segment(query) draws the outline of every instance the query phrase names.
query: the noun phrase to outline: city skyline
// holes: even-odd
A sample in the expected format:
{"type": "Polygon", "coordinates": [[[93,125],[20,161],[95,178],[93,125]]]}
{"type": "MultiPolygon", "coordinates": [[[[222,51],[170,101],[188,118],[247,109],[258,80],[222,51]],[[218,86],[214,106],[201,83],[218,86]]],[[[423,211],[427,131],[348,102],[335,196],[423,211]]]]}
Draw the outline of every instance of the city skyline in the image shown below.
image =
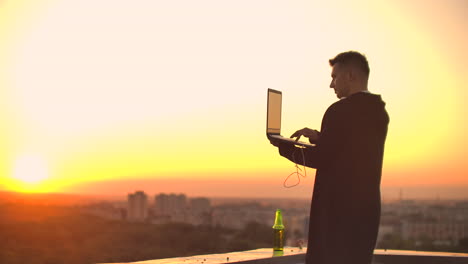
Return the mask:
{"type": "Polygon", "coordinates": [[[466,13],[468,6],[464,1],[371,1],[313,3],[302,1],[293,3],[264,1],[227,3],[207,0],[195,3],[183,0],[183,4],[137,1],[131,4],[111,1],[18,0],[0,3],[0,73],[0,119],[1,126],[0,141],[4,147],[0,151],[0,190],[30,192],[58,192],[92,194],[121,192],[127,185],[139,190],[146,184],[171,190],[182,186],[184,192],[206,196],[311,197],[315,170],[310,168],[299,186],[289,189],[283,187],[284,179],[295,169],[293,164],[280,157],[265,137],[266,88],[282,90],[284,95],[283,132],[285,136],[302,127],[319,128],[322,116],[328,106],[337,100],[328,85],[331,79],[328,59],[343,51],[358,50],[367,55],[371,70],[369,87],[371,91],[382,95],[390,115],[390,123],[385,152],[382,186],[384,196],[397,196],[401,188],[409,197],[465,197],[468,192],[468,166],[465,161],[468,142],[465,138],[468,112],[463,101],[467,94],[463,86],[466,69],[468,39],[466,13]]]}
{"type": "MultiPolygon", "coordinates": [[[[81,194],[114,196],[124,194],[130,190],[142,190],[148,193],[185,193],[191,196],[218,197],[223,198],[266,198],[303,199],[310,200],[312,193],[313,183],[314,179],[313,175],[302,179],[299,185],[291,188],[287,188],[282,185],[288,176],[277,174],[266,182],[262,181],[252,181],[241,179],[228,181],[220,179],[215,180],[207,179],[186,179],[182,178],[150,179],[129,179],[118,181],[108,181],[85,183],[81,185],[72,187],[79,189],[81,194]],[[226,185],[230,186],[228,190],[216,187],[226,185]]],[[[381,196],[383,201],[388,200],[412,199],[421,200],[449,200],[453,199],[458,200],[463,200],[468,199],[468,194],[464,186],[442,186],[420,185],[409,185],[405,186],[381,186],[381,196]]],[[[68,189],[68,192],[73,193],[72,189],[68,189]]],[[[297,179],[289,179],[293,182],[297,179]]]]}
{"type": "MultiPolygon", "coordinates": [[[[162,194],[148,195],[141,191],[135,190],[127,194],[138,195],[142,198],[140,205],[134,203],[134,197],[130,196],[120,200],[95,199],[84,202],[56,196],[55,203],[44,201],[40,204],[34,196],[47,196],[52,194],[34,193],[10,194],[23,196],[18,199],[8,200],[4,193],[0,192],[0,207],[2,211],[5,241],[10,242],[2,244],[2,259],[8,263],[26,263],[34,261],[40,263],[50,263],[52,258],[57,263],[118,263],[178,257],[189,255],[235,252],[258,248],[272,248],[272,228],[276,209],[281,207],[283,214],[283,221],[287,235],[285,243],[286,247],[298,247],[307,245],[309,200],[262,199],[254,200],[228,200],[191,197],[184,194],[162,194]],[[138,218],[132,217],[132,211],[138,208],[147,211],[138,218]],[[154,201],[148,204],[144,197],[154,201]],[[215,241],[211,245],[205,241],[215,241]]],[[[382,214],[376,248],[393,254],[401,250],[427,255],[444,253],[451,257],[468,252],[467,236],[468,200],[460,201],[421,201],[401,200],[382,204],[382,214]]],[[[342,219],[346,221],[346,212],[342,219]]],[[[184,257],[181,262],[188,260],[184,257]]]]}

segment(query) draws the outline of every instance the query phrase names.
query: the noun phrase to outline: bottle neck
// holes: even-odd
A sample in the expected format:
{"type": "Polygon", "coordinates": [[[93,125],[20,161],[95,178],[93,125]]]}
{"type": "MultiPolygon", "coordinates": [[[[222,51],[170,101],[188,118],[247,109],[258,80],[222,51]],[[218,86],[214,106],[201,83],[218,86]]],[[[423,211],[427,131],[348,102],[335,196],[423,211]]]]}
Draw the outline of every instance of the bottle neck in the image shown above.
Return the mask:
{"type": "Polygon", "coordinates": [[[273,227],[273,229],[284,229],[284,227],[282,219],[282,215],[280,210],[277,210],[276,212],[275,221],[273,227]]]}

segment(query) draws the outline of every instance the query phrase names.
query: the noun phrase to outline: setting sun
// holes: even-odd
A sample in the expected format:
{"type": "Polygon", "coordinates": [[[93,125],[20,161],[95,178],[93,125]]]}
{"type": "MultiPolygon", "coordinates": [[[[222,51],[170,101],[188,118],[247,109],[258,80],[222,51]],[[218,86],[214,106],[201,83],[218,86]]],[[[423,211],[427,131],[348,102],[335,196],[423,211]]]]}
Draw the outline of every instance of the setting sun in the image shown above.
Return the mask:
{"type": "Polygon", "coordinates": [[[27,154],[19,157],[15,160],[12,173],[12,177],[17,180],[31,187],[39,185],[44,180],[48,179],[49,175],[49,171],[46,163],[44,159],[37,155],[31,154],[27,154]]]}

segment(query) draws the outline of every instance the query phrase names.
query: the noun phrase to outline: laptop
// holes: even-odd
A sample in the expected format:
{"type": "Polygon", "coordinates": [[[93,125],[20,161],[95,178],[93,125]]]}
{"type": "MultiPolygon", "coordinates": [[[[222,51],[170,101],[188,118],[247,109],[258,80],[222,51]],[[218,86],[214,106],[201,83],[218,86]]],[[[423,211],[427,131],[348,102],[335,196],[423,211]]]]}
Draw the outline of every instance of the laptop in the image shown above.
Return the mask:
{"type": "Polygon", "coordinates": [[[282,93],[283,92],[268,88],[267,105],[267,127],[266,129],[267,137],[275,138],[285,142],[306,147],[312,147],[316,145],[300,141],[296,141],[296,139],[281,136],[281,123],[282,101],[282,93]]]}

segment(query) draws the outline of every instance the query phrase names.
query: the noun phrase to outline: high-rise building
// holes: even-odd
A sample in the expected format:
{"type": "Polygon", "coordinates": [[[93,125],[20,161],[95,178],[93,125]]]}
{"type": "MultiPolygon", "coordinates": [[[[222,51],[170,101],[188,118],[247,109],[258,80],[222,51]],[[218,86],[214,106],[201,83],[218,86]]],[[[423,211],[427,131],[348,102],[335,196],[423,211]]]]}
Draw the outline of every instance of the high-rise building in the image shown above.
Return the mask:
{"type": "Polygon", "coordinates": [[[131,221],[145,221],[148,215],[148,198],[146,194],[142,191],[138,191],[132,194],[128,194],[128,210],[127,219],[131,221]]]}
{"type": "Polygon", "coordinates": [[[170,215],[179,214],[185,212],[187,208],[187,199],[185,195],[183,194],[175,195],[177,194],[170,194],[168,195],[163,193],[158,195],[155,198],[155,213],[158,215],[170,215]]]}

